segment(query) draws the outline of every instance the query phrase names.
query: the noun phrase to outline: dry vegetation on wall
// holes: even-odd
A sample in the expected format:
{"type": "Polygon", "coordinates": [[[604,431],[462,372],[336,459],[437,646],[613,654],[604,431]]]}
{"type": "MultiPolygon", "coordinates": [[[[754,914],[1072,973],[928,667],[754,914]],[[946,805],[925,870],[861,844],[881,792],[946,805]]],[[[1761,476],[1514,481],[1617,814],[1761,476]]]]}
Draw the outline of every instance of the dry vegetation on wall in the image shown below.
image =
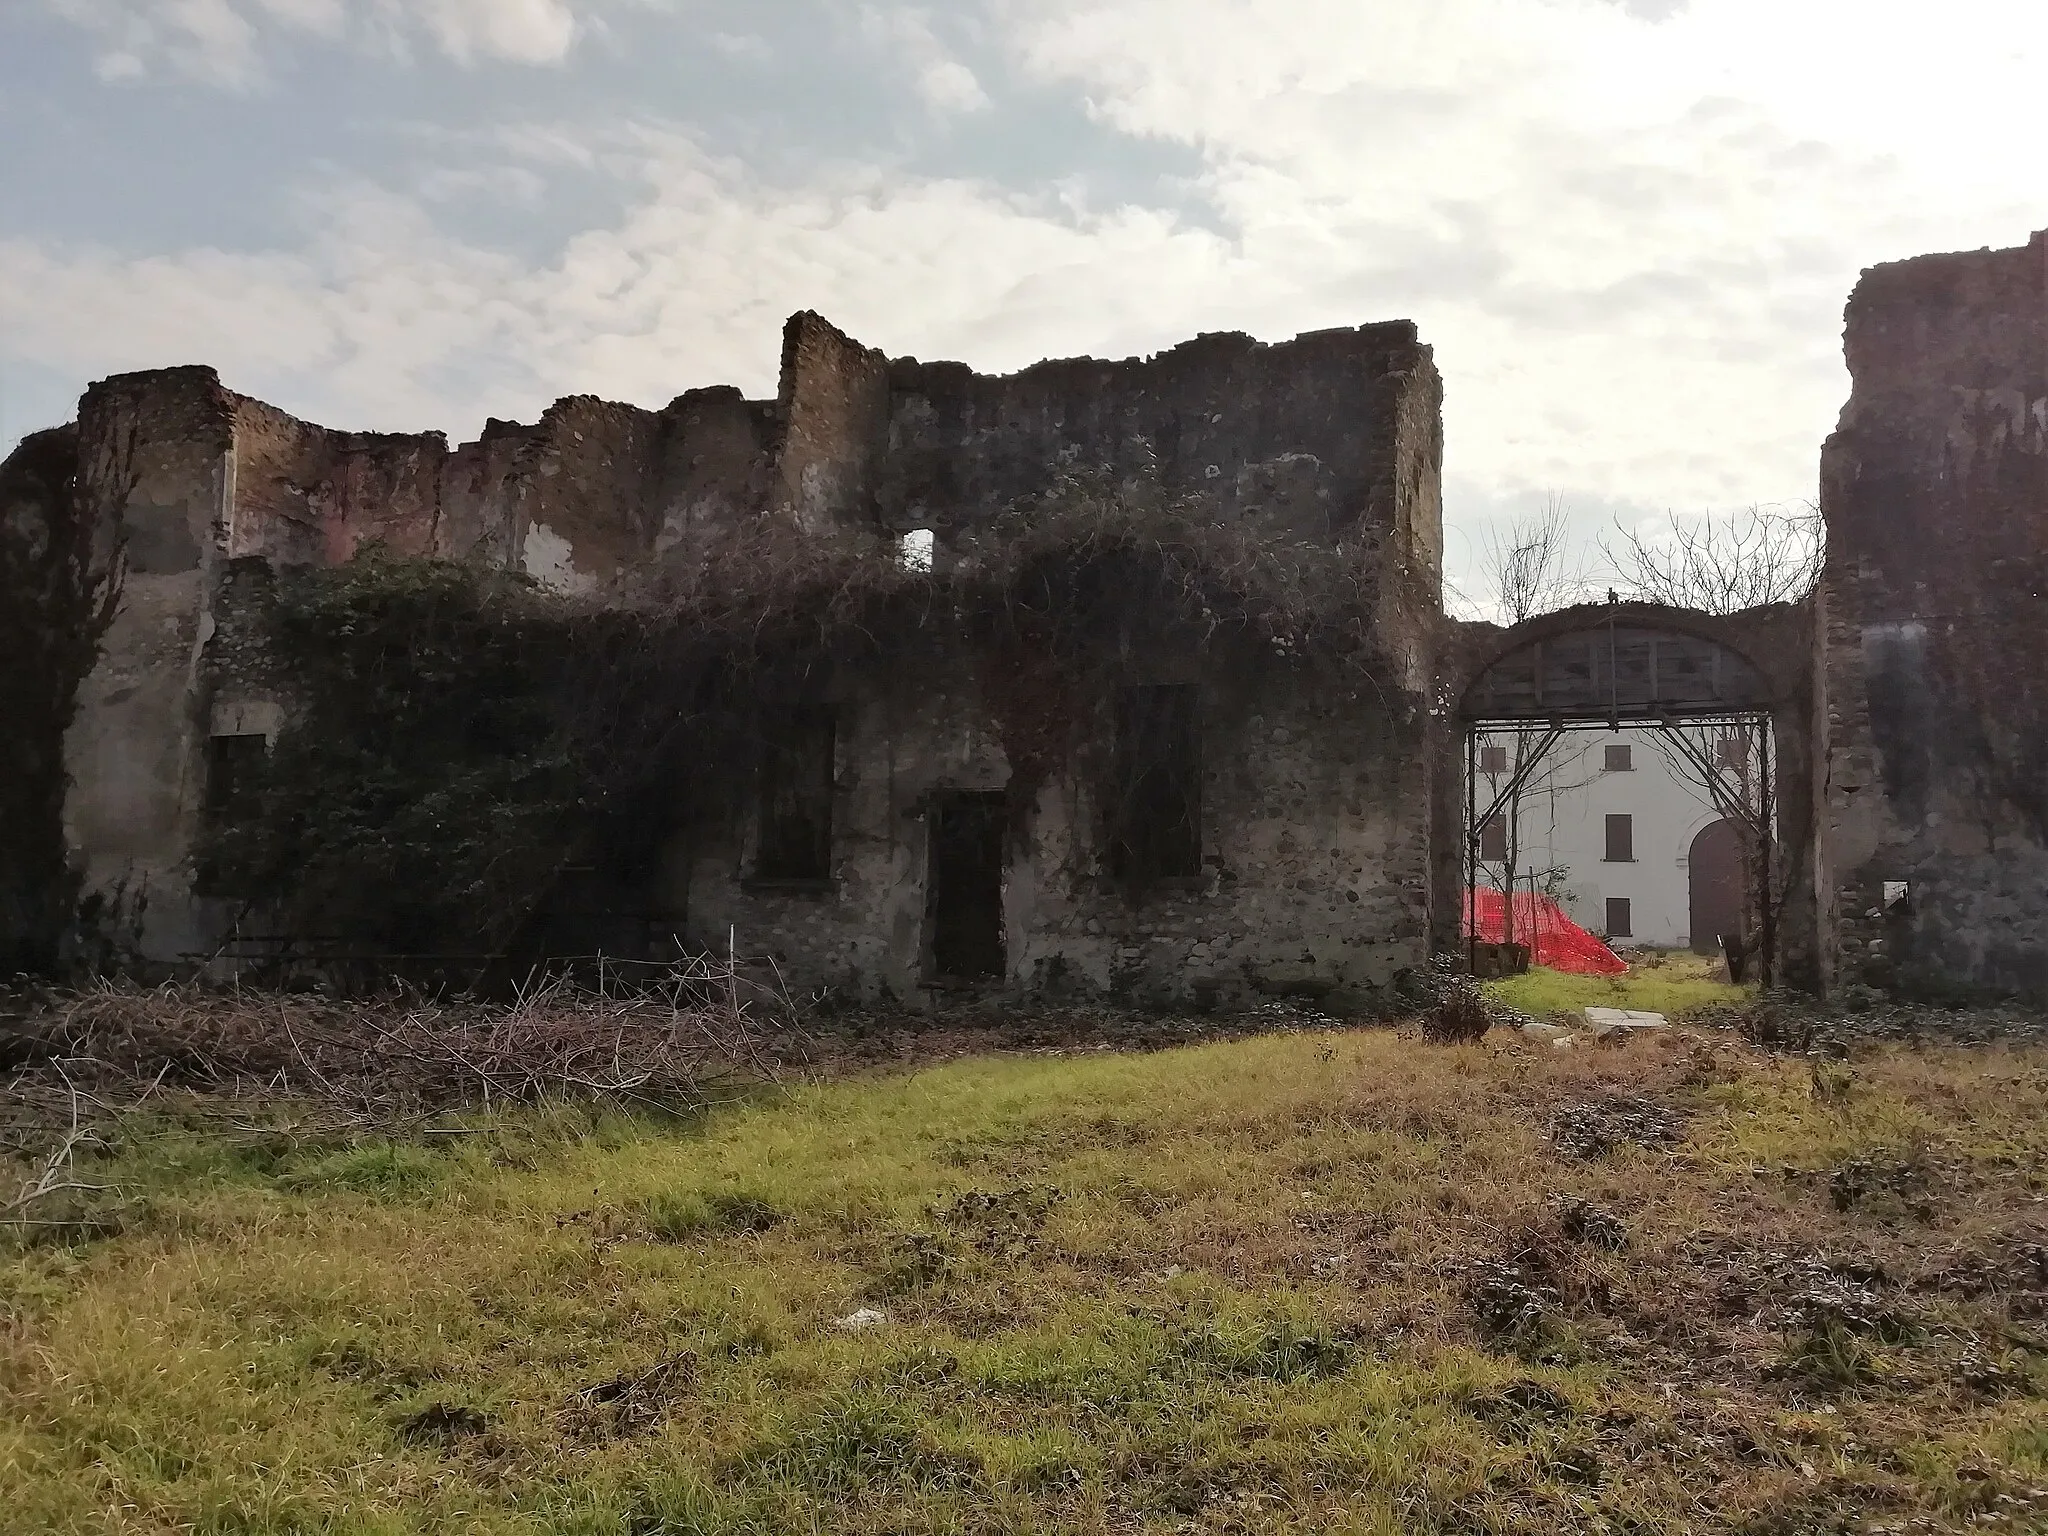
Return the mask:
{"type": "Polygon", "coordinates": [[[68,427],[27,436],[0,468],[0,976],[52,969],[75,893],[64,840],[64,737],[74,714],[78,689],[90,671],[121,595],[124,562],[118,542],[89,516],[88,479],[123,496],[129,449],[111,450],[105,462],[81,467],[76,429],[68,427]]]}
{"type": "Polygon", "coordinates": [[[1563,1052],[1505,1031],[1455,1048],[1388,1031],[1316,1032],[1142,1055],[982,1058],[915,1074],[804,1087],[687,1122],[527,1109],[465,1120],[461,1137],[226,1137],[167,1112],[114,1124],[76,1159],[78,1221],[0,1253],[0,1476],[9,1521],[49,1533],[467,1530],[477,1536],[846,1533],[1372,1532],[1384,1536],[2035,1531],[2048,1519],[2048,1148],[2048,1056],[2040,1046],[1855,1047],[1850,1060],[1771,1056],[1728,1034],[1676,1030],[1613,1049],[1563,1052]]]}
{"type": "Polygon", "coordinates": [[[520,577],[366,551],[341,568],[280,573],[271,588],[267,638],[298,706],[263,777],[216,821],[200,860],[209,883],[275,915],[284,928],[397,952],[501,952],[515,946],[564,864],[594,862],[623,883],[644,877],[665,836],[692,817],[716,817],[758,744],[763,713],[815,690],[830,670],[944,650],[973,656],[1012,766],[1018,804],[1074,757],[1076,727],[1102,706],[1126,638],[1147,624],[1192,644],[1235,643],[1286,666],[1326,668],[1359,688],[1372,685],[1374,562],[1366,549],[1286,541],[1144,476],[1120,482],[1071,473],[1039,496],[946,537],[930,570],[906,563],[896,541],[873,529],[804,534],[773,518],[722,531],[661,584],[602,605],[544,594],[520,577]]]}

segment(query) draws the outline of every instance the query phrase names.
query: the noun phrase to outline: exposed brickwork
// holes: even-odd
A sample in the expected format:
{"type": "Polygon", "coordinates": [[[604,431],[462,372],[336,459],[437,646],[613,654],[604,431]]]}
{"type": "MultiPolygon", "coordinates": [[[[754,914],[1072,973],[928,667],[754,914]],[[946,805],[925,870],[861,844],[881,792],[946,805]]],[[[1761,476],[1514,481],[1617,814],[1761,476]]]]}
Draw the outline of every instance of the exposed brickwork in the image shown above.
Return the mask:
{"type": "MultiPolygon", "coordinates": [[[[963,529],[1044,488],[1064,467],[1155,470],[1169,486],[1213,493],[1225,515],[1345,550],[1371,578],[1382,693],[1342,699],[1278,662],[1181,643],[1126,646],[1125,683],[1198,682],[1204,723],[1203,876],[1134,899],[1104,882],[1102,814],[1085,757],[1106,726],[1083,719],[1074,761],[1018,730],[1024,656],[974,661],[960,648],[854,669],[834,685],[844,716],[834,880],[801,892],[749,881],[747,769],[737,764],[721,820],[668,851],[648,914],[708,944],[737,929],[803,983],[912,994],[923,976],[924,808],[932,791],[1010,788],[1022,805],[1004,900],[1013,935],[1009,984],[1201,998],[1276,986],[1357,992],[1455,942],[1461,818],[1456,700],[1505,645],[1591,621],[1558,614],[1515,636],[1446,624],[1440,611],[1440,384],[1429,352],[1405,321],[1263,345],[1239,335],[1208,335],[1150,359],[1058,361],[995,379],[950,363],[892,362],[807,313],[788,324],[777,400],[699,389],[654,412],[578,396],[529,425],[492,421],[478,442],[333,432],[230,393],[204,368],[123,377],[88,394],[77,432],[81,464],[127,463],[125,480],[86,477],[90,516],[126,533],[130,583],[67,740],[69,845],[104,918],[157,960],[202,948],[210,921],[185,868],[200,786],[201,739],[214,722],[274,719],[280,702],[248,619],[263,565],[341,561],[365,543],[522,569],[562,590],[620,598],[696,554],[708,532],[755,521],[795,536],[963,529]]],[[[1847,351],[1855,391],[1823,458],[1828,569],[1814,606],[1721,620],[1665,613],[1658,622],[1726,644],[1766,676],[1777,727],[1780,828],[1793,879],[1782,943],[1790,979],[2048,992],[2048,677],[2038,640],[2048,603],[2048,236],[2021,249],[1923,258],[1869,271],[1848,307],[1847,351]],[[1910,900],[1886,910],[1886,884],[1910,886],[1910,900]]]]}
{"type": "MultiPolygon", "coordinates": [[[[1095,720],[1082,752],[1043,782],[1016,829],[1005,884],[1012,978],[1018,988],[1188,1004],[1235,1004],[1265,993],[1310,994],[1364,1007],[1396,972],[1420,965],[1427,952],[1427,823],[1411,811],[1424,801],[1420,702],[1391,710],[1384,699],[1323,691],[1283,664],[1233,649],[1192,644],[1178,655],[1134,655],[1128,676],[1138,682],[1202,677],[1202,875],[1133,894],[1109,877],[1100,830],[1100,748],[1108,723],[1095,720]]],[[[703,935],[730,932],[770,950],[791,982],[915,1002],[925,979],[926,822],[932,793],[943,789],[1003,790],[1013,778],[982,680],[960,654],[940,648],[849,680],[838,696],[843,728],[832,883],[801,895],[751,885],[745,812],[694,848],[687,883],[690,926],[703,935]]]]}
{"type": "Polygon", "coordinates": [[[85,887],[88,945],[105,955],[181,956],[205,944],[204,920],[192,901],[187,857],[196,826],[206,699],[198,683],[201,649],[211,632],[214,584],[229,526],[235,403],[209,368],[181,368],[118,378],[93,386],[81,402],[78,441],[94,515],[123,532],[127,563],[122,599],[95,667],[79,691],[77,714],[64,744],[71,787],[66,803],[66,837],[85,887]]]}

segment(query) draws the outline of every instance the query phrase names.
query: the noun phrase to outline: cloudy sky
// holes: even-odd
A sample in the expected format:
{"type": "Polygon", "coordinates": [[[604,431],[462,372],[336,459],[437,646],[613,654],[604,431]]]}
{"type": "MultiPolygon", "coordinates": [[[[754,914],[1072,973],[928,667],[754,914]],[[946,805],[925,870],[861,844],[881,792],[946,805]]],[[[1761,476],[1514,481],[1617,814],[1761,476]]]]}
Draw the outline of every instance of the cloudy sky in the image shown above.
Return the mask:
{"type": "Polygon", "coordinates": [[[1447,510],[1460,580],[1488,524],[1558,496],[1580,526],[1810,498],[1818,448],[1847,392],[1839,355],[1841,305],[1860,267],[1925,251],[2016,244],[2048,221],[2048,5],[2038,0],[832,0],[0,0],[0,444],[66,418],[86,382],[117,371],[204,360],[236,388],[334,426],[475,433],[488,414],[530,419],[556,395],[590,392],[652,406],[707,382],[772,393],[781,320],[810,307],[885,350],[1008,371],[1047,356],[1143,354],[1202,331],[1241,329],[1266,338],[1399,316],[1417,320],[1447,380],[1447,510]]]}

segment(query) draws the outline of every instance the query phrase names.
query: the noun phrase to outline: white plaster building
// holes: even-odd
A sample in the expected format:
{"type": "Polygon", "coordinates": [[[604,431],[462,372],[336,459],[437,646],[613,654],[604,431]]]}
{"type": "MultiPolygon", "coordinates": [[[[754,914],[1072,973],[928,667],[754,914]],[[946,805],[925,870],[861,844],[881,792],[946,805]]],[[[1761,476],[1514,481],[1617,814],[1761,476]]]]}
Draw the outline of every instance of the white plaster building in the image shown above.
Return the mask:
{"type": "MultiPolygon", "coordinates": [[[[1736,930],[1742,910],[1739,835],[1712,805],[1705,786],[1685,769],[1654,727],[1569,733],[1538,766],[1514,803],[1482,832],[1480,884],[1501,888],[1511,847],[1517,890],[1536,888],[1554,896],[1576,923],[1620,947],[1716,949],[1720,932],[1736,930]]],[[[1513,733],[1482,735],[1478,744],[1478,798],[1481,811],[1509,784],[1518,748],[1513,733]]]]}

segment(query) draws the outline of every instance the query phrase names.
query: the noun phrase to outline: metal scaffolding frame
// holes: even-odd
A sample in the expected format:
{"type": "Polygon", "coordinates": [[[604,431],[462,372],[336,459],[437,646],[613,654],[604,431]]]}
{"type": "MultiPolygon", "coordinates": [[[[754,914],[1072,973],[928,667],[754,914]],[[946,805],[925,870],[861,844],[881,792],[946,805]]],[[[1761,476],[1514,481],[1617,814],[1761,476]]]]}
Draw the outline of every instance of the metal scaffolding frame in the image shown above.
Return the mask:
{"type": "MultiPolygon", "coordinates": [[[[1757,891],[1761,982],[1767,990],[1777,984],[1777,910],[1772,899],[1775,799],[1772,778],[1772,716],[1763,709],[1682,715],[1668,714],[1631,718],[1613,715],[1600,719],[1479,718],[1462,721],[1466,736],[1466,864],[1461,919],[1467,928],[1467,970],[1476,969],[1478,937],[1474,903],[1481,863],[1482,831],[1520,792],[1566,734],[1652,728],[1665,732],[1679,753],[1711,782],[1723,771],[1685,732],[1689,728],[1718,726],[1754,734],[1758,766],[1755,801],[1715,798],[1712,808],[1726,816],[1732,812],[1759,851],[1757,891]],[[1535,738],[1534,748],[1519,754],[1514,772],[1481,815],[1478,809],[1480,739],[1484,734],[1535,738]]],[[[1508,891],[1509,920],[1512,924],[1513,893],[1508,891]]]]}

